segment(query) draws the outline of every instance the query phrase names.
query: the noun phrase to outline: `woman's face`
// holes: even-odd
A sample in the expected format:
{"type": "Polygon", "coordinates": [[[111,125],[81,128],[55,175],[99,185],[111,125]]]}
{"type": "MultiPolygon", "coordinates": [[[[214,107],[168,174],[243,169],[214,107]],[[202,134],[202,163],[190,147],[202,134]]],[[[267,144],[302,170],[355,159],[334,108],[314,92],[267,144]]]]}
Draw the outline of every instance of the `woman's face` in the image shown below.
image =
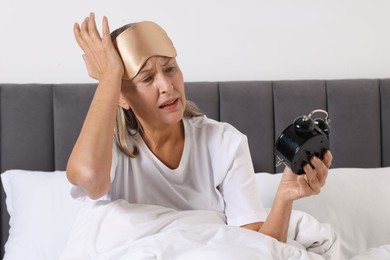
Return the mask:
{"type": "Polygon", "coordinates": [[[126,104],[121,106],[126,109],[131,108],[137,117],[143,127],[151,130],[163,129],[172,125],[178,122],[182,119],[185,108],[186,100],[184,90],[184,85],[183,76],[175,58],[170,58],[158,56],[154,56],[147,61],[135,78],[130,81],[123,81],[121,93],[122,99],[126,104]]]}

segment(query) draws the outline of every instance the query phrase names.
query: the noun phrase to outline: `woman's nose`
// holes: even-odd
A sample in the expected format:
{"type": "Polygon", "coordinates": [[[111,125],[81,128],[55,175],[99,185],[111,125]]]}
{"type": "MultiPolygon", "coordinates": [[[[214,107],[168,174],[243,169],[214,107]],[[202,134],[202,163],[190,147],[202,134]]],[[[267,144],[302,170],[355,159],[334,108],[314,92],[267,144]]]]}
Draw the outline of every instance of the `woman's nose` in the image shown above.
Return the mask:
{"type": "Polygon", "coordinates": [[[171,91],[172,91],[173,87],[170,80],[167,76],[163,74],[159,74],[156,78],[155,84],[156,83],[159,90],[161,94],[168,93],[171,91]]]}

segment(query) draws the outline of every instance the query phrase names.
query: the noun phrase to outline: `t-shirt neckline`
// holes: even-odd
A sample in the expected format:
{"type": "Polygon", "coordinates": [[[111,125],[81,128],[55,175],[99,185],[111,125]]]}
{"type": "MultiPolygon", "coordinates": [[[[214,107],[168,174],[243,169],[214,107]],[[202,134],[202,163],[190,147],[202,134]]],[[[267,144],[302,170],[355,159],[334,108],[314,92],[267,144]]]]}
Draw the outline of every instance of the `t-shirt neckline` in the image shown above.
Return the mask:
{"type": "Polygon", "coordinates": [[[145,155],[149,157],[153,162],[162,172],[167,173],[175,174],[179,174],[184,171],[183,170],[188,161],[188,157],[190,142],[190,137],[191,135],[189,134],[190,128],[188,125],[188,121],[184,118],[182,120],[184,128],[184,141],[183,152],[178,167],[174,169],[172,169],[165,165],[148,147],[139,133],[136,134],[136,139],[138,144],[145,154],[145,155]]]}

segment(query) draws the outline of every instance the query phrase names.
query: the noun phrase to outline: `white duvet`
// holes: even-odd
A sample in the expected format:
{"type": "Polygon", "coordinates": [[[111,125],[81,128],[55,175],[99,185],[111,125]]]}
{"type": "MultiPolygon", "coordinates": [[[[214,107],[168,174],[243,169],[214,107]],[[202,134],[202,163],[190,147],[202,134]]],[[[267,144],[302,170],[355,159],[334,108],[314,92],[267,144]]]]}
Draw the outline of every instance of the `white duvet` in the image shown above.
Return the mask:
{"type": "Polygon", "coordinates": [[[158,206],[148,205],[130,204],[123,200],[112,201],[103,201],[95,202],[82,209],[74,225],[69,240],[59,260],[69,260],[94,259],[98,260],[115,259],[183,259],[188,260],[197,259],[247,259],[340,259],[340,247],[338,238],[329,225],[320,223],[309,215],[300,211],[293,211],[289,231],[289,237],[287,245],[272,238],[256,232],[237,227],[226,225],[215,212],[207,211],[179,211],[158,206]]]}
{"type": "Polygon", "coordinates": [[[390,244],[389,244],[378,247],[369,249],[366,253],[351,258],[351,260],[389,260],[390,258],[390,244]]]}

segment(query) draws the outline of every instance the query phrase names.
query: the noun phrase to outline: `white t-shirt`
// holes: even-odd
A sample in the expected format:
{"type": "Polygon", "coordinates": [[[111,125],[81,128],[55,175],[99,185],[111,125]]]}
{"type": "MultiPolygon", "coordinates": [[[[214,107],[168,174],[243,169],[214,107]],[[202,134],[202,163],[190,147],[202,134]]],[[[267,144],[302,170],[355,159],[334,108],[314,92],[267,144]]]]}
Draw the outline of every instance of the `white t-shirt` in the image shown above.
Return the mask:
{"type": "MultiPolygon", "coordinates": [[[[124,199],[131,203],[148,204],[153,204],[180,210],[211,210],[216,212],[230,225],[239,226],[255,222],[264,222],[267,216],[261,202],[255,181],[254,171],[248,145],[247,137],[228,123],[222,123],[203,116],[183,119],[185,138],[183,152],[179,166],[175,169],[170,169],[159,160],[149,149],[139,134],[129,138],[130,143],[137,146],[140,152],[136,158],[129,158],[119,150],[116,144],[113,145],[113,154],[111,172],[111,186],[107,198],[111,200],[124,199]]],[[[75,186],[71,194],[78,199],[86,196],[82,189],[75,186]]]]}

